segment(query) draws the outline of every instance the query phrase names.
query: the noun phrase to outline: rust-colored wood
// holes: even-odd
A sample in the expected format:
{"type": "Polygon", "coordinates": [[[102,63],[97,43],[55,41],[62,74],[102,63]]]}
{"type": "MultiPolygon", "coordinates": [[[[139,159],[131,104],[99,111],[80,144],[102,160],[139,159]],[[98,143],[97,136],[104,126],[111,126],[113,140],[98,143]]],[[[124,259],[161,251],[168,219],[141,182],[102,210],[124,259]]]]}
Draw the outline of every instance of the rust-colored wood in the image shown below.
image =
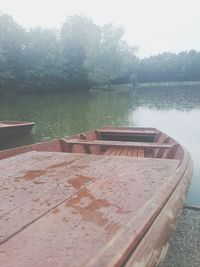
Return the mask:
{"type": "Polygon", "coordinates": [[[140,149],[128,148],[119,147],[115,148],[111,147],[109,148],[105,151],[104,155],[116,155],[121,156],[138,157],[144,157],[144,149],[140,149]]]}
{"type": "Polygon", "coordinates": [[[76,144],[85,145],[89,145],[106,146],[124,147],[147,148],[161,148],[168,149],[172,146],[171,145],[165,144],[154,143],[142,142],[128,142],[116,141],[98,140],[92,140],[92,141],[76,139],[70,139],[65,141],[69,144],[76,145],[76,144]]]}
{"type": "Polygon", "coordinates": [[[126,156],[128,151],[128,148],[123,148],[121,155],[122,156],[126,156]]]}
{"type": "Polygon", "coordinates": [[[72,145],[67,142],[66,141],[63,137],[61,140],[60,138],[60,142],[62,149],[63,152],[72,152],[72,145]]]}
{"type": "Polygon", "coordinates": [[[30,152],[25,155],[20,155],[11,159],[0,162],[0,168],[7,168],[11,165],[7,174],[0,170],[0,177],[2,177],[0,181],[1,188],[0,195],[0,214],[1,218],[0,223],[0,244],[23,228],[36,220],[63,201],[75,193],[73,184],[77,183],[77,189],[81,190],[85,185],[97,179],[111,170],[116,165],[124,159],[118,158],[114,163],[112,158],[106,159],[103,157],[93,156],[89,156],[78,154],[49,153],[43,152],[30,152]],[[20,166],[17,170],[15,164],[16,160],[20,166]],[[96,168],[92,168],[94,164],[96,168]],[[14,177],[11,175],[15,173],[14,177]]]}
{"type": "Polygon", "coordinates": [[[0,266],[8,267],[15,266],[45,267],[62,266],[108,267],[137,266],[151,267],[160,265],[167,249],[167,243],[181,210],[191,178],[192,166],[188,152],[173,139],[153,128],[105,127],[101,130],[115,131],[117,136],[123,135],[122,141],[100,140],[101,129],[76,135],[62,139],[55,140],[0,152],[0,266]],[[150,132],[154,132],[155,138],[145,139],[153,142],[134,142],[131,136],[137,133],[146,137],[151,136],[150,132]],[[126,133],[129,139],[125,140],[126,133]]]}
{"type": "Polygon", "coordinates": [[[80,140],[81,139],[87,140],[87,138],[86,134],[82,134],[81,132],[80,136],[80,140]]]}
{"type": "Polygon", "coordinates": [[[140,215],[132,218],[128,223],[124,225],[123,230],[118,232],[116,236],[111,239],[109,243],[99,251],[99,253],[89,260],[86,266],[89,267],[93,266],[97,267],[104,266],[124,266],[127,261],[137,250],[139,244],[144,240],[139,251],[143,253],[146,248],[149,253],[145,254],[141,253],[138,257],[134,257],[129,266],[138,267],[136,266],[155,267],[159,266],[164,257],[163,253],[167,251],[167,247],[165,247],[163,252],[161,245],[158,241],[164,238],[163,242],[164,244],[167,236],[167,241],[174,228],[175,222],[177,221],[176,212],[180,213],[180,203],[184,203],[186,197],[182,198],[182,192],[185,197],[188,188],[192,173],[192,168],[191,161],[188,161],[188,154],[186,153],[182,165],[177,172],[170,176],[152,198],[151,203],[145,206],[145,208],[140,210],[140,215]],[[145,224],[146,230],[142,225],[143,220],[146,216],[148,212],[152,216],[149,223],[145,224]],[[176,201],[170,202],[171,197],[174,197],[174,190],[169,189],[175,188],[179,193],[175,195],[176,201]],[[136,225],[138,225],[139,229],[136,233],[137,237],[132,239],[132,235],[136,225]],[[174,215],[166,213],[168,208],[173,209],[174,215]],[[150,238],[146,238],[151,228],[152,225],[154,230],[150,235],[150,238]],[[168,229],[166,233],[165,225],[171,222],[173,225],[168,225],[168,229]],[[153,246],[155,246],[159,249],[154,252],[154,247],[152,249],[152,243],[153,241],[153,246]],[[156,221],[162,211],[161,220],[156,221]],[[159,206],[158,210],[155,212],[154,206],[159,206]],[[151,261],[152,255],[153,257],[155,252],[156,257],[151,261]],[[179,188],[182,183],[183,188],[179,188]],[[160,229],[156,232],[157,227],[160,229]],[[168,205],[167,209],[164,208],[168,205]],[[161,225],[157,224],[161,222],[161,225]]]}
{"type": "Polygon", "coordinates": [[[122,147],[118,147],[117,149],[116,147],[116,151],[115,155],[119,156],[120,155],[123,148],[122,147]]]}
{"type": "Polygon", "coordinates": [[[101,133],[97,130],[95,130],[96,139],[97,139],[101,140],[102,138],[101,137],[101,133]]]}
{"type": "Polygon", "coordinates": [[[132,149],[132,157],[138,157],[138,149],[136,148],[137,149],[132,149]]]}
{"type": "Polygon", "coordinates": [[[139,147],[138,152],[138,157],[144,157],[144,149],[140,149],[139,147]]]}
{"type": "Polygon", "coordinates": [[[64,144],[63,140],[59,140],[59,139],[57,140],[53,140],[46,142],[34,144],[32,145],[24,146],[16,148],[0,151],[0,160],[3,159],[21,154],[23,154],[32,151],[36,151],[61,152],[65,152],[66,147],[64,147],[69,144],[64,143],[66,144],[64,146],[64,144]]]}
{"type": "Polygon", "coordinates": [[[104,155],[112,155],[112,151],[115,149],[113,147],[109,147],[104,153],[104,155]]]}
{"type": "MultiPolygon", "coordinates": [[[[0,159],[23,153],[34,150],[39,151],[49,151],[77,153],[103,154],[108,146],[100,145],[95,145],[94,142],[99,141],[97,132],[102,129],[98,129],[97,131],[88,132],[75,135],[61,139],[36,144],[18,148],[16,149],[12,149],[0,152],[0,159]],[[86,144],[84,145],[81,144],[77,145],[70,144],[69,141],[74,139],[79,139],[77,140],[83,139],[82,141],[86,140],[88,142],[93,142],[93,143],[87,146],[86,144]]],[[[113,131],[116,129],[116,131],[123,131],[128,129],[130,133],[138,130],[144,132],[144,137],[148,137],[148,132],[151,131],[157,132],[155,142],[147,143],[148,142],[141,143],[130,141],[132,142],[121,142],[123,145],[123,149],[127,148],[127,145],[135,146],[140,149],[137,144],[144,144],[144,151],[145,149],[144,157],[159,157],[166,158],[168,149],[163,147],[164,138],[170,139],[166,135],[153,128],[138,128],[126,127],[118,128],[110,127],[109,129],[113,131]],[[165,151],[162,156],[158,155],[158,151],[165,151]],[[149,146],[150,143],[150,148],[149,146]]],[[[179,149],[176,155],[182,156],[179,149]]],[[[110,146],[112,141],[106,141],[110,146]]],[[[167,144],[170,146],[176,142],[172,141],[172,144],[167,144]]],[[[113,153],[114,155],[114,150],[113,153]]]]}
{"type": "Polygon", "coordinates": [[[188,166],[183,177],[180,181],[178,185],[173,193],[170,197],[166,204],[157,217],[151,226],[148,231],[135,250],[131,253],[129,258],[124,267],[129,267],[146,266],[150,267],[161,266],[164,259],[166,255],[169,245],[169,237],[175,229],[174,225],[175,226],[181,213],[183,207],[186,200],[185,197],[187,193],[190,181],[190,177],[192,176],[192,163],[189,157],[188,166]]]}
{"type": "MultiPolygon", "coordinates": [[[[15,190],[1,202],[7,204],[14,197],[15,201],[27,189],[27,197],[20,197],[21,202],[17,201],[17,207],[12,207],[3,215],[0,228],[2,241],[1,248],[2,253],[0,259],[0,266],[49,266],[66,265],[71,267],[84,265],[96,255],[98,256],[101,249],[109,244],[113,237],[123,230],[125,225],[131,220],[140,216],[141,210],[145,209],[145,215],[139,223],[134,224],[132,231],[132,238],[137,241],[141,227],[147,228],[152,212],[148,205],[155,194],[159,193],[158,188],[163,185],[166,177],[171,177],[180,161],[168,160],[147,159],[142,161],[135,158],[111,157],[88,155],[83,159],[74,158],[77,155],[69,154],[45,153],[32,152],[11,159],[19,164],[21,160],[26,162],[25,169],[21,164],[20,176],[16,168],[17,175],[23,184],[26,184],[25,176],[30,186],[30,179],[36,179],[36,189],[25,185],[24,189],[15,190]],[[30,163],[32,158],[39,166],[43,164],[43,174],[37,172],[30,163]],[[144,173],[143,169],[150,165],[153,171],[144,173]],[[73,163],[66,164],[65,159],[69,160],[73,156],[73,163]],[[55,158],[60,167],[52,167],[55,158]],[[49,162],[50,166],[44,166],[44,162],[49,162]],[[46,182],[43,186],[39,182],[46,182]],[[127,171],[124,177],[124,170],[127,171]],[[85,163],[81,164],[82,159],[85,163]]],[[[1,170],[11,160],[1,161],[1,170]]],[[[162,205],[158,202],[153,208],[154,212],[162,205]]],[[[12,178],[6,173],[8,177],[12,178]]]]}

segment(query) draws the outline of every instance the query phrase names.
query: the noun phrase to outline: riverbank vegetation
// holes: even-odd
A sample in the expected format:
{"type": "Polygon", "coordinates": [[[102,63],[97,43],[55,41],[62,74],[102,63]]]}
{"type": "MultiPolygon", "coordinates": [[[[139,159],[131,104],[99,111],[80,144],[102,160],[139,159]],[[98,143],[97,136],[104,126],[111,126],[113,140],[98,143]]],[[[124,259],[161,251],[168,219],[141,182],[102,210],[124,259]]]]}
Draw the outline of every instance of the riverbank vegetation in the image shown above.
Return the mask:
{"type": "Polygon", "coordinates": [[[87,90],[93,86],[128,83],[136,84],[138,82],[190,81],[200,81],[200,53],[196,51],[182,52],[178,54],[165,53],[140,60],[136,55],[137,50],[136,47],[130,46],[124,39],[124,31],[121,27],[116,27],[112,24],[108,24],[101,27],[97,25],[90,19],[83,16],[72,16],[67,18],[60,29],[45,29],[39,27],[27,30],[15,22],[12,17],[4,14],[0,14],[0,95],[5,94],[67,90],[71,89],[76,90],[80,89],[87,90]]]}

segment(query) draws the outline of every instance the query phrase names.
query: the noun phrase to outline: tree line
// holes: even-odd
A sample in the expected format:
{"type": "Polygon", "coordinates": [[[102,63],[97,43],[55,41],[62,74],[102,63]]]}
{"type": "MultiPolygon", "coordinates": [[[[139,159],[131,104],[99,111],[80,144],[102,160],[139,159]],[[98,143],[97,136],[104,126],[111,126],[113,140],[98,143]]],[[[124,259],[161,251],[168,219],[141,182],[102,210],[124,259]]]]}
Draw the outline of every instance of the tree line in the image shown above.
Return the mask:
{"type": "Polygon", "coordinates": [[[97,25],[89,18],[82,16],[69,16],[58,31],[58,29],[46,29],[38,27],[27,30],[14,21],[11,16],[4,14],[0,14],[0,94],[32,92],[37,92],[65,90],[73,89],[74,90],[82,89],[86,90],[91,87],[106,84],[129,83],[131,80],[134,84],[138,80],[139,82],[199,80],[200,76],[200,53],[196,51],[182,52],[178,54],[165,53],[140,60],[136,55],[137,50],[136,47],[130,46],[124,39],[124,28],[116,27],[112,24],[107,24],[101,27],[97,25]]]}
{"type": "Polygon", "coordinates": [[[135,69],[135,74],[137,75],[139,82],[152,82],[185,81],[200,81],[200,53],[194,50],[189,51],[184,51],[177,54],[167,52],[140,60],[138,64],[135,69]]]}

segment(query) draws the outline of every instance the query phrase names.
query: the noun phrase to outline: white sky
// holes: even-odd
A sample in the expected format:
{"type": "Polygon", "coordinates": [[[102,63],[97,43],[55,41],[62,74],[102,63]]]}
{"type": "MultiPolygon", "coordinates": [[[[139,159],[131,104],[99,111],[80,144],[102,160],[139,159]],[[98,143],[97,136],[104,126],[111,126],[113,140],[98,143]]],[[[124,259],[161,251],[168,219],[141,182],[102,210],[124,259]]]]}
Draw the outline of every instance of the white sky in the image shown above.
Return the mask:
{"type": "Polygon", "coordinates": [[[143,57],[152,54],[160,53],[165,51],[176,52],[193,49],[200,50],[200,0],[81,0],[0,0],[0,12],[12,15],[16,22],[27,28],[34,27],[39,25],[45,27],[60,27],[66,16],[76,14],[82,14],[92,18],[95,23],[101,25],[111,22],[117,25],[125,28],[126,33],[125,37],[129,44],[139,46],[139,55],[143,57]]]}

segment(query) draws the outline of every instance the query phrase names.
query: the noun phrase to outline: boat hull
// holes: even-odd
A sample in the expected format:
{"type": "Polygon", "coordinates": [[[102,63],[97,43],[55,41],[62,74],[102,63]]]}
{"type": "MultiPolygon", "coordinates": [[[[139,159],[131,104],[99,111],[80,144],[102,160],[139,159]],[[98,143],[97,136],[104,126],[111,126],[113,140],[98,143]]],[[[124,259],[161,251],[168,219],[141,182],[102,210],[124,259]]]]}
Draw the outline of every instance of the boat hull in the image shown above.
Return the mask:
{"type": "Polygon", "coordinates": [[[161,266],[164,260],[168,250],[170,238],[173,234],[176,228],[176,226],[186,201],[186,196],[189,188],[193,170],[193,165],[191,157],[189,157],[187,166],[179,183],[173,193],[170,197],[161,211],[147,232],[134,252],[129,255],[129,259],[125,265],[127,267],[136,266],[149,266],[147,267],[161,266]]]}
{"type": "Polygon", "coordinates": [[[11,121],[1,121],[0,124],[0,140],[3,139],[8,139],[12,137],[23,135],[25,135],[29,133],[35,124],[34,122],[29,122],[11,121]]]}
{"type": "Polygon", "coordinates": [[[18,148],[0,151],[0,173],[2,185],[2,219],[0,223],[0,250],[7,252],[0,258],[0,265],[5,267],[12,266],[37,266],[77,266],[98,267],[102,266],[151,267],[160,266],[166,254],[169,244],[170,236],[172,235],[184,204],[192,175],[192,160],[187,150],[170,137],[153,128],[119,128],[107,127],[89,132],[51,141],[18,148]]]}

